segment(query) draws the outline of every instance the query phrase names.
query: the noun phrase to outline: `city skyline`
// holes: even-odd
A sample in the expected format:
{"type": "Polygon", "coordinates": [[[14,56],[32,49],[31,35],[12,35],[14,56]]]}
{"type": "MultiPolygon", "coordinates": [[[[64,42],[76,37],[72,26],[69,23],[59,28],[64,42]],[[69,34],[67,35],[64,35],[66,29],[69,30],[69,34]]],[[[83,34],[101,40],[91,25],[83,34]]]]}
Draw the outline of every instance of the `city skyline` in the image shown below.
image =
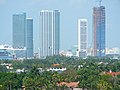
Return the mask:
{"type": "MultiPolygon", "coordinates": [[[[11,16],[13,13],[20,12],[26,12],[28,16],[32,17],[34,20],[34,39],[36,51],[38,48],[38,35],[36,35],[39,29],[38,22],[39,21],[38,14],[41,10],[45,9],[52,10],[50,9],[55,10],[55,9],[60,10],[61,14],[61,26],[60,24],[61,30],[61,34],[60,39],[61,45],[61,49],[66,49],[64,50],[70,49],[73,45],[77,44],[77,22],[78,18],[86,18],[88,21],[88,25],[89,25],[88,29],[89,35],[89,47],[91,47],[92,39],[92,9],[93,7],[98,5],[98,3],[93,0],[89,2],[89,0],[69,0],[63,1],[65,0],[57,1],[54,0],[50,1],[47,0],[43,1],[44,0],[28,1],[29,0],[23,1],[24,0],[18,1],[9,1],[5,0],[5,2],[0,3],[1,15],[0,19],[3,23],[0,26],[0,28],[2,32],[2,34],[0,34],[1,37],[0,44],[12,44],[12,38],[11,20],[11,16]],[[4,36],[7,35],[10,39],[4,36]],[[28,2],[26,5],[25,2],[28,2]],[[11,33],[6,33],[6,32],[10,32],[11,33]],[[7,17],[3,19],[3,17],[7,17]],[[7,27],[5,26],[6,24],[7,26],[7,27]],[[54,6],[53,4],[54,2],[54,6]],[[22,8],[21,6],[22,4],[22,8]]],[[[102,6],[103,4],[106,8],[106,18],[107,20],[106,34],[107,41],[106,39],[107,47],[120,47],[120,42],[118,38],[119,36],[119,26],[120,20],[117,18],[120,16],[119,7],[120,2],[119,0],[115,0],[110,2],[108,0],[102,1],[102,6]],[[110,37],[113,35],[115,37],[110,37]]]]}

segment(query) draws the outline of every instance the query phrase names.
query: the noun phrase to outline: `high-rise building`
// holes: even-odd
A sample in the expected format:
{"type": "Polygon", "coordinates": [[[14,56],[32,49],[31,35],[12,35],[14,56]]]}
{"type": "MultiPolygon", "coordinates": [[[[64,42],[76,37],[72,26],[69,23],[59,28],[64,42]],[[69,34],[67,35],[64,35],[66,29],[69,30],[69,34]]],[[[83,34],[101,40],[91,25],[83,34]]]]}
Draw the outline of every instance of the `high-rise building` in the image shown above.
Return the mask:
{"type": "Polygon", "coordinates": [[[26,29],[27,27],[26,34],[27,38],[26,36],[27,42],[26,40],[27,44],[26,43],[27,56],[28,58],[32,58],[33,56],[33,20],[34,19],[30,18],[25,19],[27,20],[27,24],[25,25],[27,25],[26,29]]]}
{"type": "Polygon", "coordinates": [[[13,15],[13,47],[16,48],[22,48],[26,47],[26,13],[17,13],[13,15]]]}
{"type": "Polygon", "coordinates": [[[60,12],[57,10],[52,11],[46,10],[42,10],[40,13],[40,25],[39,23],[40,27],[40,38],[39,36],[40,40],[40,46],[39,50],[40,58],[45,58],[43,57],[57,55],[59,54],[60,42],[60,12]]]}
{"type": "MultiPolygon", "coordinates": [[[[26,48],[26,13],[17,13],[13,15],[13,48],[16,49],[22,49],[26,48]]],[[[26,58],[26,50],[17,50],[13,53],[15,53],[15,57],[18,58],[26,58]]]]}
{"type": "Polygon", "coordinates": [[[93,52],[94,56],[102,57],[105,56],[105,8],[103,5],[102,7],[100,3],[100,6],[96,7],[93,8],[93,44],[94,42],[93,48],[93,52]]]}
{"type": "Polygon", "coordinates": [[[19,58],[28,58],[26,57],[31,58],[33,55],[33,20],[31,19],[26,19],[26,13],[15,13],[17,14],[13,14],[13,48],[15,49],[19,49],[15,51],[16,57],[19,58]],[[24,50],[19,50],[22,49],[24,50]]]}
{"type": "Polygon", "coordinates": [[[87,56],[87,44],[88,40],[87,42],[88,32],[87,31],[88,27],[88,23],[86,19],[79,19],[78,22],[78,54],[79,52],[78,56],[84,58],[87,56]]]}

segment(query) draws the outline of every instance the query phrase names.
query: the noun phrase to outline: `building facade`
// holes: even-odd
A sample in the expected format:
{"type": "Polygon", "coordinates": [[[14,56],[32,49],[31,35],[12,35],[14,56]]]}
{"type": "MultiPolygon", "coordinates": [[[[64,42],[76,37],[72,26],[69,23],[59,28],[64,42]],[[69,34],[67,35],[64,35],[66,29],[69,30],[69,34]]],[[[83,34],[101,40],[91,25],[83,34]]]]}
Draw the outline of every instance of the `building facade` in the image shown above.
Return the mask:
{"type": "Polygon", "coordinates": [[[13,47],[16,48],[22,48],[26,47],[26,13],[17,13],[13,15],[13,47]]]}
{"type": "Polygon", "coordinates": [[[27,27],[26,33],[27,31],[26,36],[27,36],[26,38],[27,40],[26,39],[27,44],[26,45],[27,49],[26,47],[27,53],[27,57],[29,58],[33,58],[33,20],[34,19],[30,18],[25,19],[27,20],[27,22],[26,26],[27,24],[26,29],[27,27]]]}
{"type": "Polygon", "coordinates": [[[57,55],[59,54],[60,42],[60,12],[57,10],[52,11],[46,10],[42,10],[40,13],[40,25],[39,23],[40,27],[40,38],[39,36],[40,40],[40,45],[39,50],[40,58],[45,58],[43,57],[57,55]]]}
{"type": "Polygon", "coordinates": [[[13,14],[13,48],[17,50],[14,52],[16,56],[16,58],[29,58],[33,57],[33,20],[31,19],[26,19],[26,13],[15,13],[17,14],[13,14]],[[24,50],[19,50],[19,49],[23,49],[24,50]]]}
{"type": "Polygon", "coordinates": [[[81,57],[85,58],[87,55],[87,47],[88,39],[87,41],[88,34],[88,30],[87,32],[88,28],[88,23],[86,19],[79,19],[78,22],[78,56],[81,57]]]}
{"type": "Polygon", "coordinates": [[[6,45],[0,45],[0,60],[12,60],[13,58],[12,49],[11,48],[13,47],[6,45]]]}
{"type": "MultiPolygon", "coordinates": [[[[0,60],[11,60],[16,59],[16,57],[15,53],[19,52],[19,56],[21,52],[22,56],[23,54],[22,53],[26,50],[23,48],[15,48],[17,49],[14,48],[10,45],[4,44],[6,45],[0,45],[0,60]]],[[[17,53],[17,55],[18,55],[18,54],[17,53]]]]}
{"type": "Polygon", "coordinates": [[[103,57],[105,56],[105,45],[106,47],[105,42],[105,7],[104,6],[100,6],[98,7],[94,7],[93,10],[93,44],[94,42],[93,47],[93,52],[94,56],[103,57]]]}

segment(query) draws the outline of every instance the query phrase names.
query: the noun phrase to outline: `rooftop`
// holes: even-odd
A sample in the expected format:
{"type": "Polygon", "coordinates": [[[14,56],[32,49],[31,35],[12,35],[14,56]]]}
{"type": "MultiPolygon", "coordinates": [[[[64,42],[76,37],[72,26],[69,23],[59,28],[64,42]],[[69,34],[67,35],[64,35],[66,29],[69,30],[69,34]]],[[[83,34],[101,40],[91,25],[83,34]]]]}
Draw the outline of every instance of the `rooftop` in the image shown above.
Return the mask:
{"type": "Polygon", "coordinates": [[[120,72],[106,72],[106,74],[114,76],[119,75],[120,75],[120,72]]]}
{"type": "Polygon", "coordinates": [[[64,85],[68,87],[72,87],[73,88],[78,87],[79,82],[62,82],[58,83],[58,86],[63,86],[64,85]]]}

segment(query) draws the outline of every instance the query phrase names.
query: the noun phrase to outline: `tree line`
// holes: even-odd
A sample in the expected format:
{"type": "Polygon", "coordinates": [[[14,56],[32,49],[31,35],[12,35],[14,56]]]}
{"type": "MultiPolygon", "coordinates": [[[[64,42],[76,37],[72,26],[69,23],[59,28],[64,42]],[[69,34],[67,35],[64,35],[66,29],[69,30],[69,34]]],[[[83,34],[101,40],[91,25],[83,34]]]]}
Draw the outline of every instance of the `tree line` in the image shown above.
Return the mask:
{"type": "Polygon", "coordinates": [[[7,70],[5,67],[0,65],[0,90],[20,90],[24,88],[27,90],[64,90],[69,87],[65,86],[58,86],[58,83],[63,82],[79,82],[79,83],[78,87],[83,89],[83,90],[87,89],[88,90],[120,90],[120,75],[113,76],[111,75],[106,74],[103,72],[109,72],[110,70],[114,72],[119,72],[120,70],[120,63],[119,59],[101,58],[94,57],[90,57],[86,59],[77,58],[73,57],[55,56],[51,57],[48,57],[45,59],[38,60],[40,59],[27,60],[19,61],[20,60],[2,61],[1,59],[0,63],[12,63],[12,64],[14,68],[11,72],[11,70],[7,70]],[[53,68],[59,68],[66,67],[67,69],[66,71],[62,72],[54,72],[48,71],[40,72],[38,68],[43,68],[44,70],[48,68],[53,67],[52,65],[57,63],[61,65],[53,68]],[[19,74],[14,72],[14,71],[19,68],[25,68],[26,72],[20,73],[19,74]]]}

